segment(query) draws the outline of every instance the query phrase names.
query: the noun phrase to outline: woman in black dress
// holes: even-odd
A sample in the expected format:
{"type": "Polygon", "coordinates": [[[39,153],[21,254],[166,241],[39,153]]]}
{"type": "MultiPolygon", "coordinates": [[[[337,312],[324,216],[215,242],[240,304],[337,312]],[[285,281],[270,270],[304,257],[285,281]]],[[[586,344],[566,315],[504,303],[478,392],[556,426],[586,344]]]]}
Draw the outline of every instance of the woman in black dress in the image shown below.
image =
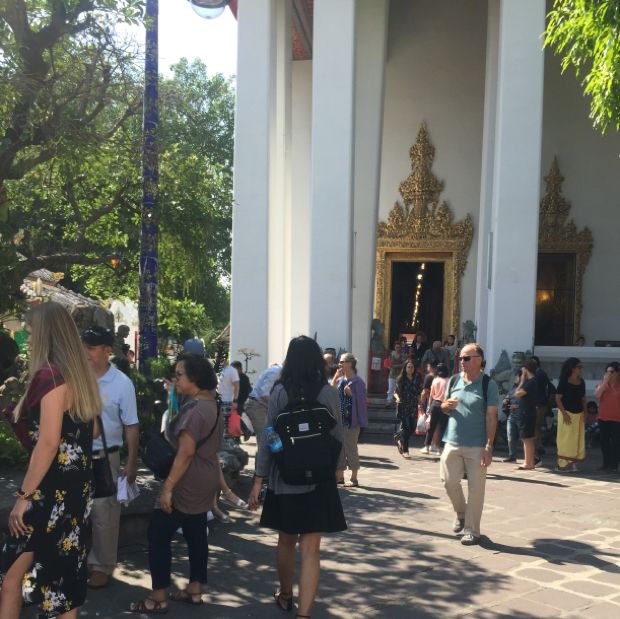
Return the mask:
{"type": "MultiPolygon", "coordinates": [[[[320,567],[320,546],[322,533],[336,532],[346,530],[346,524],[336,484],[335,469],[333,480],[313,485],[292,485],[284,483],[266,440],[259,448],[256,461],[256,473],[249,499],[250,509],[257,509],[263,480],[268,477],[268,488],[261,518],[261,526],[279,530],[277,553],[277,566],[281,589],[274,594],[276,603],[282,610],[291,610],[293,605],[293,577],[296,545],[299,540],[301,560],[297,617],[310,617],[318,586],[320,567]]],[[[339,398],[337,392],[326,382],[325,365],[320,348],[314,340],[304,335],[291,340],[280,378],[273,388],[269,403],[266,426],[273,426],[275,418],[285,407],[289,400],[298,399],[303,391],[306,401],[317,401],[327,407],[336,421],[339,413],[339,398]]],[[[342,426],[336,422],[331,434],[342,443],[342,426]]]]}
{"type": "Polygon", "coordinates": [[[400,422],[401,426],[400,430],[395,437],[398,450],[401,455],[406,458],[410,458],[409,449],[409,441],[416,419],[418,407],[418,403],[422,388],[422,381],[420,375],[417,371],[413,360],[409,359],[405,364],[397,380],[395,393],[395,397],[397,404],[397,417],[400,422]]]}
{"type": "Polygon", "coordinates": [[[27,431],[30,462],[9,518],[9,536],[3,548],[0,569],[2,584],[0,599],[0,618],[5,619],[18,619],[23,602],[39,604],[39,617],[61,617],[69,619],[77,617],[77,608],[84,603],[87,587],[87,539],[89,531],[89,515],[92,502],[92,472],[91,457],[94,419],[101,409],[99,390],[86,358],[77,328],[67,310],[57,303],[49,302],[34,307],[26,317],[31,349],[29,387],[14,411],[14,421],[27,431]]]}

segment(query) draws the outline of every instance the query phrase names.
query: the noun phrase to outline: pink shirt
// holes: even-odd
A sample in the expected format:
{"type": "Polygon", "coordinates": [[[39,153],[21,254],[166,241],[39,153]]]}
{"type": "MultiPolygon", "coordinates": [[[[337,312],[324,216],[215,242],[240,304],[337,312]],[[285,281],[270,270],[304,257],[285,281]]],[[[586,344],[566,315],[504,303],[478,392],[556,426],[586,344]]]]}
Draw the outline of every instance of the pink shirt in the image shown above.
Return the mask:
{"type": "Polygon", "coordinates": [[[431,385],[430,396],[430,401],[437,400],[443,401],[448,381],[448,379],[437,376],[434,379],[431,385]]]}
{"type": "Polygon", "coordinates": [[[599,420],[620,422],[620,385],[616,385],[616,387],[608,386],[601,395],[599,401],[599,412],[598,416],[599,420]]]}

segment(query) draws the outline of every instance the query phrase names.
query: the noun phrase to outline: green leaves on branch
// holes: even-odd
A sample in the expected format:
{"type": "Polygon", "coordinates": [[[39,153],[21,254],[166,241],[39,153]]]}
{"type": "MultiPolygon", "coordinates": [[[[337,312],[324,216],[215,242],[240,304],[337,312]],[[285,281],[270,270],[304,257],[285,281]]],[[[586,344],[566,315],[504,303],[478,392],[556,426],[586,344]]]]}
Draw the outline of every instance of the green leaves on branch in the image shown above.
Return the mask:
{"type": "Polygon", "coordinates": [[[610,126],[620,130],[620,3],[616,0],[555,0],[548,17],[545,39],[545,44],[553,48],[556,54],[562,56],[562,71],[572,67],[580,78],[585,94],[590,98],[590,115],[595,125],[603,132],[610,126]]]}

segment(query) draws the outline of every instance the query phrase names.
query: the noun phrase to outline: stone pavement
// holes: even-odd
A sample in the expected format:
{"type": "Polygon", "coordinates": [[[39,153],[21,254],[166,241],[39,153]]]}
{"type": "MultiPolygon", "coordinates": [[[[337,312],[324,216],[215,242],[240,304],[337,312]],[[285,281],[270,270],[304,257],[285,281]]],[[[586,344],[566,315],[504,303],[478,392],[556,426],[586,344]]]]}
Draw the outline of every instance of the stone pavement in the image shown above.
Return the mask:
{"type": "MultiPolygon", "coordinates": [[[[402,459],[391,445],[364,444],[359,447],[362,455],[361,488],[340,490],[350,530],[323,539],[321,582],[313,617],[410,618],[467,616],[478,619],[505,617],[520,619],[555,617],[620,618],[620,476],[597,476],[598,450],[592,452],[582,474],[554,474],[554,459],[549,455],[537,472],[517,471],[514,464],[500,463],[500,452],[489,470],[482,546],[463,547],[451,532],[453,516],[439,479],[437,457],[415,455],[410,462],[402,459]]],[[[257,527],[257,515],[234,511],[232,524],[212,526],[210,538],[209,583],[202,608],[176,604],[168,615],[181,618],[208,617],[215,619],[294,617],[278,611],[270,597],[277,581],[273,564],[276,534],[257,527]]],[[[92,592],[80,616],[104,618],[126,616],[127,603],[148,593],[149,579],[146,562],[143,520],[135,522],[129,543],[122,547],[118,579],[106,590],[92,592]]],[[[174,577],[181,584],[186,571],[186,549],[181,538],[175,545],[174,577]]],[[[246,497],[252,471],[248,471],[237,491],[246,497]]]]}

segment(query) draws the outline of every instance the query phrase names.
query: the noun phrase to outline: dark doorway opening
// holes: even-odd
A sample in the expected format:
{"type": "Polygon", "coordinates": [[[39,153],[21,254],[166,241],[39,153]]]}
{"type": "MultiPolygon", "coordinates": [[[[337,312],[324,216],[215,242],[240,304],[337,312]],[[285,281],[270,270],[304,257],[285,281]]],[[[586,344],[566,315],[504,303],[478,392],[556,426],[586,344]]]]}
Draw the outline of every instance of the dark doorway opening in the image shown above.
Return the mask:
{"type": "Polygon", "coordinates": [[[574,344],[576,254],[572,253],[538,253],[536,308],[535,321],[535,345],[566,346],[574,344]]]}
{"type": "Polygon", "coordinates": [[[442,340],[444,288],[444,262],[400,262],[394,261],[392,265],[391,304],[389,344],[391,349],[393,343],[401,333],[409,333],[419,330],[424,331],[427,336],[427,341],[442,340]],[[419,298],[419,304],[415,324],[413,322],[417,286],[419,281],[422,282],[419,298]],[[417,279],[421,273],[422,280],[417,279]]]}

